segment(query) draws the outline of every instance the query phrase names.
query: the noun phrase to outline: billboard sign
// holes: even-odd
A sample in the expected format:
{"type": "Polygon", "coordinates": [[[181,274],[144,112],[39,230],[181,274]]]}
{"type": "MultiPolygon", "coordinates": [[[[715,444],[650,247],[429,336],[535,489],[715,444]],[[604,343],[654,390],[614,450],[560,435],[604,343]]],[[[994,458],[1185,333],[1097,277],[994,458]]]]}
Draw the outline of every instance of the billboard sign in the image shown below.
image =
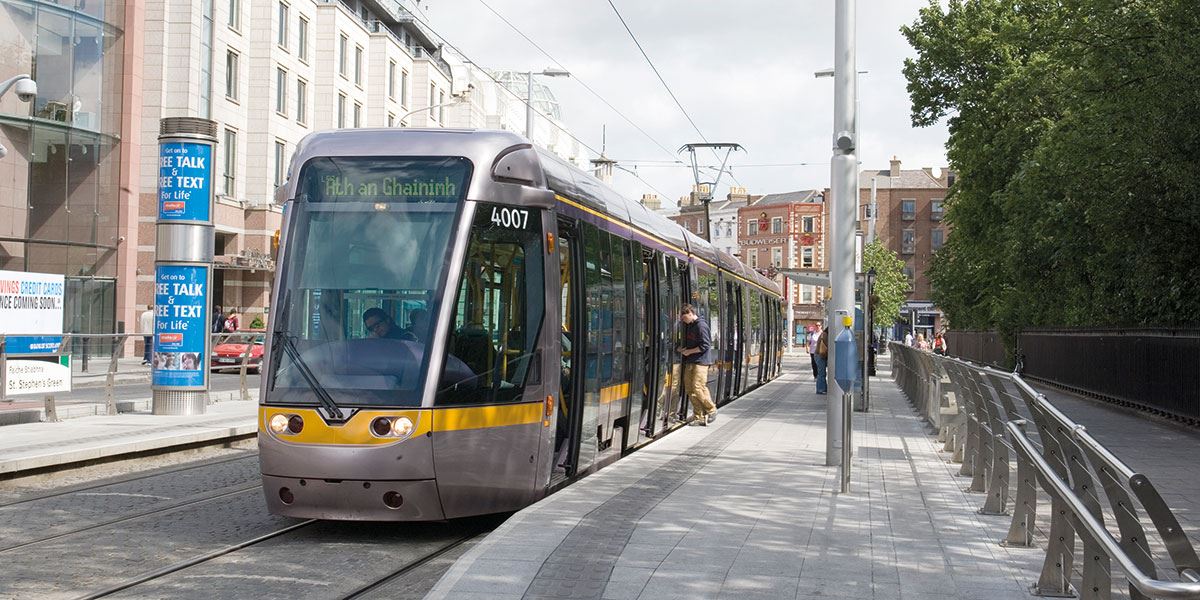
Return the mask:
{"type": "Polygon", "coordinates": [[[61,341],[65,295],[65,279],[63,275],[9,271],[0,271],[0,334],[6,334],[6,353],[11,354],[53,354],[58,352],[61,341]],[[8,337],[10,334],[35,334],[31,336],[8,337]]]}
{"type": "Polygon", "coordinates": [[[158,265],[156,269],[155,298],[155,334],[153,340],[152,382],[156,386],[191,388],[205,386],[208,358],[205,351],[208,332],[207,290],[209,283],[209,267],[205,265],[158,265]]]}
{"type": "Polygon", "coordinates": [[[184,142],[160,143],[158,221],[193,221],[208,222],[211,218],[212,146],[206,143],[184,142]]]}

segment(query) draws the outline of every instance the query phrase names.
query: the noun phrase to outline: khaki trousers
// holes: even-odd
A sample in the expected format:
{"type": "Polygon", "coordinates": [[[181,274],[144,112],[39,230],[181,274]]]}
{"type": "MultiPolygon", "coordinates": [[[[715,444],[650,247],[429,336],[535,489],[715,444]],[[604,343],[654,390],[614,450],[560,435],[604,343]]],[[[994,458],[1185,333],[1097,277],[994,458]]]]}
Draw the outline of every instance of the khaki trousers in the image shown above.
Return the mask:
{"type": "Polygon", "coordinates": [[[707,385],[707,376],[709,365],[683,363],[683,382],[685,391],[688,395],[693,407],[694,413],[697,417],[703,417],[711,413],[715,413],[717,409],[712,401],[707,385]]]}

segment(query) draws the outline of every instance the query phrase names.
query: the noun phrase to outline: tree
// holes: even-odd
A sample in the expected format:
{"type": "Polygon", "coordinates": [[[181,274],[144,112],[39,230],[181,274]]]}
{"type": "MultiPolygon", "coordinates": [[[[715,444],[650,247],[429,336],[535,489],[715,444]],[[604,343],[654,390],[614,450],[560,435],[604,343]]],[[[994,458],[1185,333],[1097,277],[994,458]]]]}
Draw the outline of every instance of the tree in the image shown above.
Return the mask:
{"type": "Polygon", "coordinates": [[[904,263],[895,253],[882,245],[878,239],[864,246],[862,261],[864,270],[874,269],[876,273],[872,293],[873,322],[878,325],[891,325],[899,315],[909,288],[909,281],[903,271],[904,263]]]}
{"type": "Polygon", "coordinates": [[[946,201],[946,220],[954,231],[930,265],[934,299],[958,328],[998,328],[1007,333],[1035,326],[1180,325],[1200,324],[1200,298],[1192,283],[1200,279],[1200,253],[1193,241],[1200,219],[1200,119],[1200,14],[1192,0],[950,0],[944,9],[933,0],[903,32],[918,54],[905,62],[914,125],[923,127],[947,118],[950,131],[946,152],[958,178],[946,201]]]}

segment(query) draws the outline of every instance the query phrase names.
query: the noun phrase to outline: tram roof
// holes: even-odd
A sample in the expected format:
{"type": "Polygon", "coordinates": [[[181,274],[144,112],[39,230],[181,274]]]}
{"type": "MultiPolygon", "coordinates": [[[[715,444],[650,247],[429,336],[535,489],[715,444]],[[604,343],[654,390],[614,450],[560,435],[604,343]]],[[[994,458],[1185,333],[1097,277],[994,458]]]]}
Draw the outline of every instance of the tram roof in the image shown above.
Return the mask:
{"type": "MultiPolygon", "coordinates": [[[[529,146],[528,140],[514,133],[500,130],[391,128],[360,128],[314,132],[304,137],[296,148],[285,184],[276,191],[277,202],[296,197],[296,170],[313,158],[333,156],[463,156],[473,163],[476,176],[491,168],[498,155],[515,146],[529,146]]],[[[545,150],[535,146],[546,187],[612,217],[624,225],[639,228],[704,261],[722,268],[777,294],[782,292],[778,285],[674,222],[623,196],[598,179],[545,150]]],[[[472,192],[480,179],[473,175],[472,192]]]]}

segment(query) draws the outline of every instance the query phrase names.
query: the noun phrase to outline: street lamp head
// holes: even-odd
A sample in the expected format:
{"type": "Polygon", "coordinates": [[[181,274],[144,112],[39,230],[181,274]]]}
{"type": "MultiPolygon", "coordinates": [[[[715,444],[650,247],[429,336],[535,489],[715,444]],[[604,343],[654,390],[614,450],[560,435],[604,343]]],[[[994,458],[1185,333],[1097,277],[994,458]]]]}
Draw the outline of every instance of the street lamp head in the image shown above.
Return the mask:
{"type": "Polygon", "coordinates": [[[548,68],[540,73],[542,76],[555,77],[569,77],[570,75],[569,71],[562,69],[548,68]]]}
{"type": "Polygon", "coordinates": [[[814,78],[826,78],[834,76],[834,68],[828,68],[814,72],[814,78]]]}

